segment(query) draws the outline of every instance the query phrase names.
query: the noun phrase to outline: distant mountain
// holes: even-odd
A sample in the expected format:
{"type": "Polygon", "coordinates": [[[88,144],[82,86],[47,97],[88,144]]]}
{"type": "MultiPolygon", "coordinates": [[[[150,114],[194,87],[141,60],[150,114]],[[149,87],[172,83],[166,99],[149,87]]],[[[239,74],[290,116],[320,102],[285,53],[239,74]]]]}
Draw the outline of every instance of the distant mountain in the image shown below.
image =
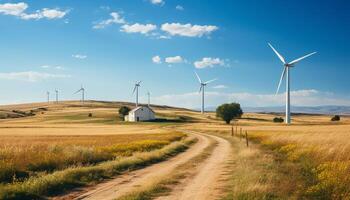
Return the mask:
{"type": "MultiPolygon", "coordinates": [[[[315,114],[327,114],[350,115],[350,106],[338,106],[331,105],[327,106],[292,106],[291,109],[292,113],[296,113],[315,114]]],[[[246,112],[256,112],[254,113],[261,112],[266,112],[266,113],[270,112],[281,113],[285,112],[285,107],[283,106],[278,106],[274,107],[243,107],[243,111],[246,112]]],[[[211,111],[215,111],[216,107],[209,107],[205,110],[211,111]]]]}

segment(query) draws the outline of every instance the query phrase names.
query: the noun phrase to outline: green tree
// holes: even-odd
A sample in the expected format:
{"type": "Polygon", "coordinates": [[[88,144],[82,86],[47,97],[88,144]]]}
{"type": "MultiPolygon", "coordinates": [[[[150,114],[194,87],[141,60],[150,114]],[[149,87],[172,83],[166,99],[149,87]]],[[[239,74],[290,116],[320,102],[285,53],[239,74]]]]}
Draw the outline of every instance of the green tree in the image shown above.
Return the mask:
{"type": "Polygon", "coordinates": [[[230,121],[236,118],[240,118],[242,116],[243,112],[239,103],[229,103],[231,104],[226,103],[219,106],[216,110],[216,116],[222,119],[228,124],[230,123],[230,121]]]}
{"type": "Polygon", "coordinates": [[[126,114],[127,116],[130,110],[130,108],[126,106],[121,106],[123,107],[120,107],[119,111],[119,115],[122,117],[126,116],[126,114]]]}

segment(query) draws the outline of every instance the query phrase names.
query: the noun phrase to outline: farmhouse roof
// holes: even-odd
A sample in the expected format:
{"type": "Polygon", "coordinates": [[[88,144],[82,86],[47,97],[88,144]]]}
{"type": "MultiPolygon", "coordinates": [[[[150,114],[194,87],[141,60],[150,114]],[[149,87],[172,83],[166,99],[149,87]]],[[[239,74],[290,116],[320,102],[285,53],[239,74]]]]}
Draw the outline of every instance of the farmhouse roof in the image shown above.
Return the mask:
{"type": "Polygon", "coordinates": [[[152,112],[154,113],[154,111],[149,107],[143,106],[139,106],[135,108],[130,111],[131,112],[135,112],[140,109],[147,108],[152,112]]]}

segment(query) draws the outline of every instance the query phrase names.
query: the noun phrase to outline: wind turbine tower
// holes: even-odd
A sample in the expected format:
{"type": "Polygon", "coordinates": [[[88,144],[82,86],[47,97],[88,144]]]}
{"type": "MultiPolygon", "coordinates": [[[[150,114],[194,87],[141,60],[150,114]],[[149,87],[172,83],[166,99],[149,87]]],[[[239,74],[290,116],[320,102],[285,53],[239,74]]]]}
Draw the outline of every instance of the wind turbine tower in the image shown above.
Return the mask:
{"type": "Polygon", "coordinates": [[[55,89],[56,98],[56,102],[58,105],[58,91],[59,90],[55,89]]]}
{"type": "Polygon", "coordinates": [[[150,107],[150,92],[148,90],[147,94],[148,98],[148,107],[150,107]]]}
{"type": "Polygon", "coordinates": [[[137,108],[138,106],[138,92],[139,88],[141,85],[139,84],[143,81],[138,81],[140,82],[136,82],[133,90],[133,95],[136,91],[136,103],[135,104],[137,108]]]}
{"type": "Polygon", "coordinates": [[[82,96],[81,98],[81,102],[84,103],[85,97],[85,89],[81,84],[81,88],[73,94],[77,94],[77,93],[81,92],[82,96]]]}
{"type": "Polygon", "coordinates": [[[290,68],[294,67],[296,63],[314,54],[316,54],[316,52],[311,53],[294,60],[288,63],[287,63],[282,55],[278,53],[276,49],[269,43],[268,44],[281,61],[283,64],[283,71],[277,88],[276,95],[278,94],[281,84],[284,78],[286,79],[286,110],[285,123],[290,125],[291,121],[290,102],[290,81],[291,77],[290,72],[290,68]]]}
{"type": "Polygon", "coordinates": [[[200,87],[199,92],[202,92],[201,97],[202,95],[202,98],[201,113],[204,114],[205,110],[204,106],[205,102],[204,104],[205,94],[205,86],[210,83],[218,79],[214,79],[204,82],[202,82],[202,81],[197,73],[195,71],[195,74],[200,84],[200,87]]]}
{"type": "Polygon", "coordinates": [[[48,91],[46,92],[47,96],[47,103],[51,102],[50,101],[50,92],[48,91]]]}

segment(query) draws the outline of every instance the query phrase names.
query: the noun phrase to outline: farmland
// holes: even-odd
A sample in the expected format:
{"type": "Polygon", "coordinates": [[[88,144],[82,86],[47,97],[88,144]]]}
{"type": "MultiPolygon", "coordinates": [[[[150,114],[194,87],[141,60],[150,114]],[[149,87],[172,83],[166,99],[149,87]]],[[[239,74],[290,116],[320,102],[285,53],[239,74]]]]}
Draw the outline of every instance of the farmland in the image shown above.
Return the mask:
{"type": "Polygon", "coordinates": [[[201,114],[190,110],[158,106],[153,107],[158,118],[163,118],[158,122],[150,122],[134,123],[121,121],[117,114],[118,108],[122,105],[133,105],[126,103],[88,101],[84,105],[73,101],[47,105],[43,103],[6,106],[0,107],[0,111],[6,118],[0,120],[0,135],[1,139],[0,152],[0,180],[2,184],[0,188],[1,197],[6,199],[26,197],[37,197],[59,195],[64,192],[74,196],[84,196],[84,193],[70,194],[71,188],[96,185],[96,190],[92,188],[90,195],[97,197],[119,197],[123,199],[162,196],[172,199],[180,195],[189,197],[193,193],[185,191],[185,187],[191,188],[204,187],[209,196],[221,199],[345,199],[349,195],[350,181],[350,158],[348,153],[350,149],[350,118],[345,116],[338,122],[330,122],[331,115],[293,115],[293,125],[287,126],[281,123],[273,123],[272,119],[279,114],[267,114],[247,113],[232,123],[239,133],[240,128],[248,133],[249,147],[246,147],[245,140],[235,131],[234,137],[231,136],[231,125],[227,125],[216,118],[214,113],[201,114]],[[99,183],[107,178],[114,178],[112,183],[123,192],[116,194],[112,192],[99,193],[99,183]],[[142,169],[146,171],[135,171],[135,176],[117,176],[129,170],[137,170],[142,169]],[[204,185],[209,176],[213,179],[209,185],[204,185]],[[184,151],[173,160],[166,160],[184,151]],[[19,116],[20,112],[35,114],[19,116]],[[143,183],[147,183],[142,187],[132,188],[143,183]],[[209,169],[212,173],[201,174],[209,169]],[[193,144],[195,137],[199,144],[193,144]],[[182,170],[177,172],[176,166],[182,170]],[[125,180],[131,180],[127,185],[125,180]]]}

